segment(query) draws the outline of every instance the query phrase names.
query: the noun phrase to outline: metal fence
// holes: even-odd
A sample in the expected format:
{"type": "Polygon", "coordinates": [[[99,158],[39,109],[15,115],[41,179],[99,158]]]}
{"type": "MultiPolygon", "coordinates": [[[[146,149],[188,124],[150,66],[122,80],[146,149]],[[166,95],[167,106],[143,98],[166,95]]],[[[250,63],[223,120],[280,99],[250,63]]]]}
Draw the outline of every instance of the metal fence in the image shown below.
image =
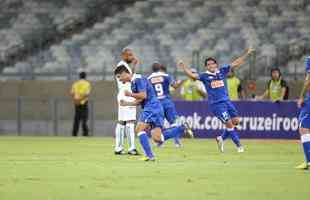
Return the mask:
{"type": "MultiPolygon", "coordinates": [[[[14,99],[1,99],[0,102],[1,106],[0,121],[0,135],[12,135],[25,136],[29,135],[42,136],[70,136],[72,129],[74,113],[74,107],[72,103],[69,99],[56,98],[44,99],[37,99],[21,97],[14,99]]],[[[89,102],[89,121],[88,121],[90,136],[109,136],[113,135],[114,123],[113,116],[102,116],[98,108],[102,105],[100,101],[91,99],[89,102]]]]}

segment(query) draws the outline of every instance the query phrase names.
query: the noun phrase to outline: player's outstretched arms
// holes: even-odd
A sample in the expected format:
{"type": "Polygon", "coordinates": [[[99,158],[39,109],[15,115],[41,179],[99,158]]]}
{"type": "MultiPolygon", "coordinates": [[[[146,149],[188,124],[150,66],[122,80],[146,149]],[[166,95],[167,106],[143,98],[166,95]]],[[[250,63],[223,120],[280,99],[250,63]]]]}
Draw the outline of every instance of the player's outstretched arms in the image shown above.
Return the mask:
{"type": "Polygon", "coordinates": [[[147,98],[147,96],[146,92],[142,92],[134,93],[127,91],[125,91],[125,96],[132,97],[138,100],[143,100],[147,98]]]}
{"type": "Polygon", "coordinates": [[[198,80],[199,79],[199,75],[194,73],[185,65],[183,61],[179,61],[177,65],[178,65],[178,67],[184,71],[187,76],[195,80],[198,80]]]}
{"type": "Polygon", "coordinates": [[[246,58],[253,52],[256,51],[252,48],[248,48],[244,54],[235,60],[231,63],[231,67],[234,69],[240,66],[245,63],[246,58]]]}

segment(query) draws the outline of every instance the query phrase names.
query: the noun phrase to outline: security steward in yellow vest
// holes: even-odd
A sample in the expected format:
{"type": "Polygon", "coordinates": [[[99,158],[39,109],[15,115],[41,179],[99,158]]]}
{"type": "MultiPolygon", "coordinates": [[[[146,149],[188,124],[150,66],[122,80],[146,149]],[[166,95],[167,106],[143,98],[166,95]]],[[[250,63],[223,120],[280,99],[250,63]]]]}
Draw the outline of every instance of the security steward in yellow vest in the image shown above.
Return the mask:
{"type": "Polygon", "coordinates": [[[232,69],[228,74],[226,80],[227,88],[230,100],[237,101],[235,100],[243,99],[245,95],[244,96],[243,88],[242,88],[240,79],[238,79],[235,75],[234,71],[232,69]]]}
{"type": "MultiPolygon", "coordinates": [[[[205,97],[206,99],[207,93],[205,87],[202,82],[198,80],[194,80],[190,78],[186,79],[181,85],[180,90],[180,92],[182,99],[189,101],[196,101],[203,100],[205,97]]],[[[197,73],[197,70],[193,68],[191,68],[191,70],[193,73],[197,73]]]]}
{"type": "Polygon", "coordinates": [[[271,80],[268,81],[267,87],[263,95],[257,97],[257,99],[262,100],[260,99],[268,98],[272,101],[274,102],[278,102],[283,100],[287,100],[288,98],[288,89],[286,81],[285,82],[282,78],[280,69],[276,68],[273,68],[271,71],[271,80]]]}
{"type": "Polygon", "coordinates": [[[88,136],[89,129],[87,124],[88,118],[88,98],[90,94],[91,90],[91,86],[90,82],[86,80],[87,75],[86,72],[80,72],[79,77],[81,79],[73,83],[70,94],[71,94],[75,107],[75,113],[73,127],[72,136],[77,136],[78,134],[80,123],[82,123],[83,136],[88,136]]]}

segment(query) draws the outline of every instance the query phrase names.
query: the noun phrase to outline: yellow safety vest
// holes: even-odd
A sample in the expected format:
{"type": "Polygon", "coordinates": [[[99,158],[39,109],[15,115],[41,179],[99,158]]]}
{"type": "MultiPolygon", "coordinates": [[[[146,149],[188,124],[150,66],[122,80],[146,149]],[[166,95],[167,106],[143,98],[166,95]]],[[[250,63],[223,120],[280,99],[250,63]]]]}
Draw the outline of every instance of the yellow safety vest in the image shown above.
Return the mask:
{"type": "MultiPolygon", "coordinates": [[[[89,81],[82,79],[77,81],[72,85],[71,93],[72,92],[74,94],[75,98],[80,98],[82,96],[89,95],[91,91],[91,85],[89,81]]],[[[82,101],[81,100],[81,105],[84,105],[88,100],[88,98],[87,98],[82,101]]]]}

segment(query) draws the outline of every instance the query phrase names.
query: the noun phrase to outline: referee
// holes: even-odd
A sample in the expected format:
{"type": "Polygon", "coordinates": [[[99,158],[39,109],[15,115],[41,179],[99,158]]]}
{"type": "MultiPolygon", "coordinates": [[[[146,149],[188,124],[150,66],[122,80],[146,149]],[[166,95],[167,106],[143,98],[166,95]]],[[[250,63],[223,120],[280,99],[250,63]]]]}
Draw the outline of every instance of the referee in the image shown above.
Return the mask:
{"type": "Polygon", "coordinates": [[[75,113],[73,127],[72,136],[77,136],[79,130],[80,122],[82,123],[83,135],[84,136],[88,136],[88,127],[87,123],[88,119],[88,98],[90,94],[91,90],[91,86],[90,82],[86,80],[87,75],[86,72],[80,72],[79,75],[79,80],[73,83],[70,94],[71,94],[75,107],[75,113]]]}

